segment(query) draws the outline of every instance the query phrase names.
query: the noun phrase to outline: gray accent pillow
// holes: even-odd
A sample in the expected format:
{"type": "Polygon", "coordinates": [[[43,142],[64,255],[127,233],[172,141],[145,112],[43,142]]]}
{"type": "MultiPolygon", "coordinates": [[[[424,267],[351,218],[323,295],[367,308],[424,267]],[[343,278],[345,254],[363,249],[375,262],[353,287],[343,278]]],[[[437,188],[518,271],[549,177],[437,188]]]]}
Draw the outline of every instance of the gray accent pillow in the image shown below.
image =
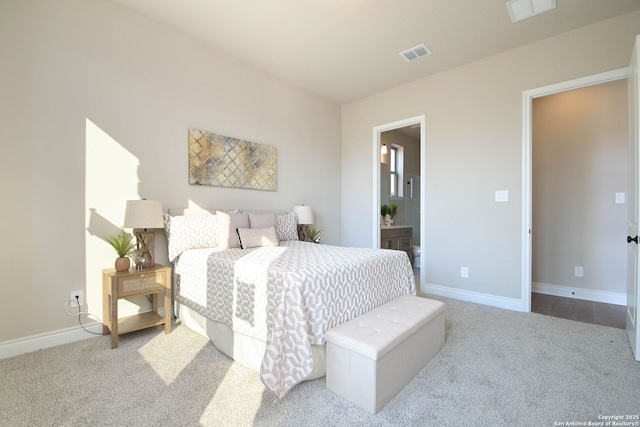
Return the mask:
{"type": "Polygon", "coordinates": [[[259,229],[271,227],[276,227],[276,213],[253,213],[249,212],[249,220],[250,228],[255,229],[259,229]]]}

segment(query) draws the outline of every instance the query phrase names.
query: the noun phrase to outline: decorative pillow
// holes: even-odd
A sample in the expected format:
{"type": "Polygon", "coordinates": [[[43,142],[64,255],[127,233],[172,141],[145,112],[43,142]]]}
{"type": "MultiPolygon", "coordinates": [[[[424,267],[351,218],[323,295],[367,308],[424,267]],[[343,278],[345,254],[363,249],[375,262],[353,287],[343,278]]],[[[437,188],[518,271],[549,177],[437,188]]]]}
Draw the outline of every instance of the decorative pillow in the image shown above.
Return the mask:
{"type": "Polygon", "coordinates": [[[281,215],[277,215],[276,220],[276,230],[277,236],[279,241],[290,240],[299,240],[297,229],[297,214],[294,212],[290,212],[281,215]]]}
{"type": "Polygon", "coordinates": [[[170,229],[171,215],[168,213],[164,212],[163,215],[164,228],[167,238],[171,237],[170,236],[170,229]]]}
{"type": "Polygon", "coordinates": [[[250,228],[254,228],[258,229],[261,228],[276,227],[276,213],[253,213],[249,212],[249,220],[250,228]]]}
{"type": "Polygon", "coordinates": [[[252,228],[248,229],[244,228],[240,228],[236,229],[238,239],[240,248],[245,249],[256,247],[274,246],[278,246],[278,242],[275,227],[271,226],[271,227],[256,229],[258,228],[252,228]]]}
{"type": "Polygon", "coordinates": [[[216,211],[217,223],[217,229],[218,247],[225,249],[232,248],[238,248],[239,246],[236,231],[237,228],[249,228],[249,217],[247,212],[228,213],[219,211],[216,211]]]}
{"type": "Polygon", "coordinates": [[[217,217],[212,215],[206,216],[172,216],[164,214],[165,230],[168,240],[168,253],[169,261],[173,262],[175,258],[188,249],[216,247],[217,237],[217,217]]]}

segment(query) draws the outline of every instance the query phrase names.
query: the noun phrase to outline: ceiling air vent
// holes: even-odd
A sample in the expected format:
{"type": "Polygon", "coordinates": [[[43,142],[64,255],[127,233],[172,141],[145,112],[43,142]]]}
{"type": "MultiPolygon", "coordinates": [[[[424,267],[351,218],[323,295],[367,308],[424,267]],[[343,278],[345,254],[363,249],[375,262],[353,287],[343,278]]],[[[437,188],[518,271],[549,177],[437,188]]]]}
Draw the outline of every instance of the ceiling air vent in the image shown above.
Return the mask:
{"type": "Polygon", "coordinates": [[[424,43],[419,45],[405,51],[401,52],[400,54],[406,62],[411,62],[418,59],[431,54],[431,52],[424,43]]]}

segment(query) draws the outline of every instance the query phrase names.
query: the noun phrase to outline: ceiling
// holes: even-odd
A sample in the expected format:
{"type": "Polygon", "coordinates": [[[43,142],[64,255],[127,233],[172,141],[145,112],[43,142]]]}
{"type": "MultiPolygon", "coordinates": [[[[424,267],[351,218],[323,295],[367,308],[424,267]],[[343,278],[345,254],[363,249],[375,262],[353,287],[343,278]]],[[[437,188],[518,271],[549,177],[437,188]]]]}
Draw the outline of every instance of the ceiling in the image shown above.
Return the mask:
{"type": "Polygon", "coordinates": [[[504,0],[212,0],[111,0],[205,43],[239,60],[336,103],[344,104],[420,78],[602,20],[640,9],[640,0],[558,0],[555,10],[512,24],[504,0]],[[398,54],[422,43],[426,45],[433,53],[414,62],[407,62],[398,54]]]}

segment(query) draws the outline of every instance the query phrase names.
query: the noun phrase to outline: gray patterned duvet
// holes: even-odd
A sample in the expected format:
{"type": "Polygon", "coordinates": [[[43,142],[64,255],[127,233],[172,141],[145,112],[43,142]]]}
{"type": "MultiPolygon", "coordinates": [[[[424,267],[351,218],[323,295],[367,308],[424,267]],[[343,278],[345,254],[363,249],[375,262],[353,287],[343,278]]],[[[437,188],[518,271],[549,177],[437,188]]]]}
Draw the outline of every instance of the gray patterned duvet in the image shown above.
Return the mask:
{"type": "Polygon", "coordinates": [[[405,252],[388,250],[340,247],[295,241],[282,241],[278,247],[263,247],[251,249],[192,249],[182,254],[175,264],[175,272],[179,277],[176,295],[177,301],[190,307],[210,319],[228,325],[233,331],[265,341],[267,345],[260,372],[262,381],[280,399],[293,387],[308,376],[313,370],[311,346],[324,344],[324,335],[327,330],[404,294],[417,294],[412,268],[405,252]]]}

